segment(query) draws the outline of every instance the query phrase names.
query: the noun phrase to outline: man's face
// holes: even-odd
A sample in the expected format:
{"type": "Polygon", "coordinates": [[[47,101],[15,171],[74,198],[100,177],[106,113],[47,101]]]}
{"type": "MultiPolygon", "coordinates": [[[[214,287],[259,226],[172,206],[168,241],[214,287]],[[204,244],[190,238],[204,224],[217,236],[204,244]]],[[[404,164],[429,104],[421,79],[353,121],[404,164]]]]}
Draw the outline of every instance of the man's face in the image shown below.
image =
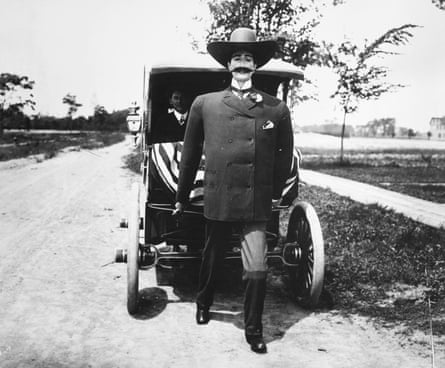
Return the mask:
{"type": "Polygon", "coordinates": [[[186,109],[186,104],[184,96],[181,91],[174,91],[171,96],[170,101],[171,106],[177,111],[180,113],[185,113],[186,109]]]}
{"type": "Polygon", "coordinates": [[[243,83],[251,79],[252,76],[256,69],[256,65],[252,54],[246,51],[238,51],[233,54],[228,64],[228,69],[232,74],[233,78],[239,82],[243,83]]]}

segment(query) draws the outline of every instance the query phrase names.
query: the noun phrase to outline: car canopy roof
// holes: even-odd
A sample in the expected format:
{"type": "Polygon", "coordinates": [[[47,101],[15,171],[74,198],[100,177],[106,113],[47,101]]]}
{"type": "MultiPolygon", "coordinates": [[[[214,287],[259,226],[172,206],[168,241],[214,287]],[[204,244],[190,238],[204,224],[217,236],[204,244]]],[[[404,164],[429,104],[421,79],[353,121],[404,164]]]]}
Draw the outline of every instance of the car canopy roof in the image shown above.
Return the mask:
{"type": "MultiPolygon", "coordinates": [[[[218,63],[207,53],[187,53],[179,52],[173,56],[161,58],[147,66],[151,75],[175,72],[227,72],[227,70],[218,63]]],[[[263,75],[268,75],[282,78],[303,79],[303,72],[296,66],[278,59],[271,59],[268,63],[256,71],[256,74],[263,75]]]]}
{"type": "MultiPolygon", "coordinates": [[[[176,51],[174,55],[169,56],[167,51],[160,56],[164,57],[145,68],[144,89],[144,103],[147,113],[145,114],[151,134],[148,141],[152,143],[160,142],[164,138],[155,136],[159,118],[170,106],[170,96],[173,91],[180,90],[184,95],[188,106],[198,95],[223,90],[229,86],[232,77],[228,70],[219,64],[208,54],[186,53],[176,51]]],[[[254,86],[264,92],[276,96],[282,83],[282,99],[286,99],[288,86],[291,79],[303,79],[303,74],[299,68],[292,64],[277,59],[273,59],[256,71],[252,78],[254,86]]]]}

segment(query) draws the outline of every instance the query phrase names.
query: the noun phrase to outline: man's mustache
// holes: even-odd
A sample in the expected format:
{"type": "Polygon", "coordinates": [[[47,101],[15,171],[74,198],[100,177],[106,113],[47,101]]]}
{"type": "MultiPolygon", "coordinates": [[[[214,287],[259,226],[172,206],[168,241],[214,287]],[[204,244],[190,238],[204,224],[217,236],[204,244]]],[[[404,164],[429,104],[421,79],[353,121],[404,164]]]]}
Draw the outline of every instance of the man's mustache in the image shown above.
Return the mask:
{"type": "Polygon", "coordinates": [[[237,67],[233,69],[232,72],[247,73],[254,72],[254,69],[247,67],[237,67]]]}

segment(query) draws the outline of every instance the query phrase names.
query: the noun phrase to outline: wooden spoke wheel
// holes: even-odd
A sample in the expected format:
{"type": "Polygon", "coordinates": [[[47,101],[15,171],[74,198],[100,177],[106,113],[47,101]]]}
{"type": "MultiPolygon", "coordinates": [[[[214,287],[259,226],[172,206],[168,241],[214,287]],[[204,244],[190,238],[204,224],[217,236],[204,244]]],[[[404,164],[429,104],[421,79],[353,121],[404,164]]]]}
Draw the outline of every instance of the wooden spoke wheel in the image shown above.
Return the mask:
{"type": "Polygon", "coordinates": [[[139,284],[139,269],[140,251],[139,247],[140,225],[140,205],[139,201],[140,195],[139,183],[133,183],[131,190],[131,206],[128,221],[128,238],[127,261],[127,309],[130,314],[135,314],[138,309],[139,296],[138,292],[139,284]]]}
{"type": "Polygon", "coordinates": [[[320,223],[317,215],[313,207],[308,202],[296,202],[289,219],[286,243],[295,245],[299,260],[297,266],[288,266],[287,269],[289,277],[289,282],[292,293],[295,295],[297,302],[306,307],[313,307],[317,305],[322,290],[324,277],[324,243],[320,223]]]}

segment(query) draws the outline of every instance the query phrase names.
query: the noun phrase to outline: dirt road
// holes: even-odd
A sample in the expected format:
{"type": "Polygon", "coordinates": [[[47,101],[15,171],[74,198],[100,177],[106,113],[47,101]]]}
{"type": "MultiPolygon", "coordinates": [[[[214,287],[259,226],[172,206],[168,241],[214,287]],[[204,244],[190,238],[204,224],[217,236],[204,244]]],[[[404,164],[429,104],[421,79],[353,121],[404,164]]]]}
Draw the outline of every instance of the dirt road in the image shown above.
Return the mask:
{"type": "Polygon", "coordinates": [[[95,151],[70,152],[40,163],[29,161],[10,162],[0,166],[0,367],[270,367],[355,367],[429,367],[428,346],[413,345],[397,336],[390,330],[375,330],[369,322],[356,316],[342,317],[335,311],[308,312],[297,307],[289,300],[280,280],[270,277],[264,319],[269,353],[261,356],[251,353],[243,339],[242,320],[242,291],[239,284],[217,295],[210,324],[206,326],[197,326],[194,321],[194,284],[186,282],[174,288],[156,286],[153,270],[142,272],[140,282],[144,299],[141,312],[135,319],[126,313],[126,267],[122,264],[103,265],[112,259],[114,247],[126,247],[126,231],[118,228],[119,218],[127,210],[131,181],[138,178],[123,168],[121,158],[131,147],[128,141],[111,147],[95,151]]]}

